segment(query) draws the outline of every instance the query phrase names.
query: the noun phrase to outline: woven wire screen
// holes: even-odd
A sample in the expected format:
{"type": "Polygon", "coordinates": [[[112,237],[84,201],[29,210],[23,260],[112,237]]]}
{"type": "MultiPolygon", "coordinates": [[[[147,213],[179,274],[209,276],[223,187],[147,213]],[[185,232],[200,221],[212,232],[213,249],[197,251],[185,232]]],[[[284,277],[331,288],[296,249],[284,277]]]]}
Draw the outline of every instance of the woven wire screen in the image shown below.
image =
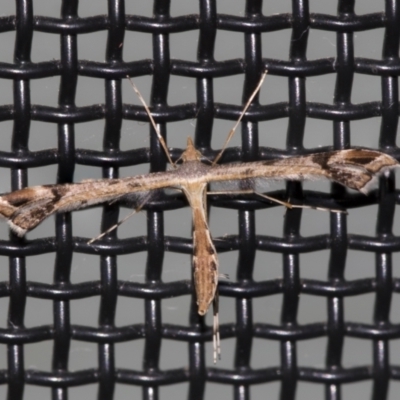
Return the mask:
{"type": "MultiPolygon", "coordinates": [[[[119,221],[120,204],[106,205],[86,220],[78,213],[60,215],[23,239],[8,234],[4,223],[0,245],[1,264],[0,395],[8,399],[156,398],[315,399],[395,398],[400,371],[396,339],[400,338],[397,305],[400,241],[395,221],[395,205],[400,201],[393,175],[380,181],[380,188],[366,197],[333,185],[287,183],[274,191],[275,196],[329,207],[346,206],[350,214],[285,211],[273,204],[242,197],[210,196],[210,223],[221,260],[221,273],[231,272],[230,279],[220,283],[222,361],[212,366],[210,325],[197,315],[190,279],[190,214],[183,196],[166,194],[147,204],[147,230],[120,235],[120,230],[89,246],[86,241],[119,221]],[[168,222],[168,210],[175,210],[171,223],[178,226],[187,218],[187,235],[164,234],[164,216],[168,222]],[[162,260],[172,253],[187,255],[172,259],[173,269],[186,270],[187,276],[169,274],[162,260]],[[232,235],[226,217],[239,227],[232,235]],[[315,233],[311,228],[322,220],[322,231],[315,233]]],[[[65,1],[57,5],[59,17],[47,16],[54,4],[18,0],[9,3],[11,13],[0,17],[0,42],[15,50],[9,60],[3,51],[0,64],[4,103],[0,108],[2,138],[0,160],[3,192],[34,184],[73,182],[101,171],[103,178],[115,178],[143,166],[146,172],[166,169],[166,158],[154,134],[149,135],[148,117],[131,92],[125,76],[141,83],[140,76],[151,76],[151,91],[145,95],[176,160],[181,154],[187,135],[194,133],[196,146],[212,160],[265,68],[269,74],[260,97],[249,110],[234,143],[220,162],[266,159],[356,145],[380,149],[400,159],[397,147],[400,2],[339,1],[333,7],[315,2],[205,1],[196,2],[154,1],[152,8],[138,2],[109,1],[101,11],[83,1],[65,1]],[[58,99],[45,106],[32,97],[46,91],[51,77],[57,78],[58,99]],[[367,32],[374,58],[357,56],[356,36],[367,32]],[[137,129],[146,131],[150,142],[143,147],[143,137],[130,146],[124,135],[137,129]],[[193,59],[175,56],[169,45],[178,36],[183,51],[192,51],[193,59]],[[90,60],[91,46],[105,48],[105,61],[90,60]],[[76,93],[98,93],[91,104],[80,105],[76,93]],[[32,46],[43,56],[60,46],[59,56],[38,62],[32,46]],[[105,33],[88,41],[87,52],[78,51],[80,41],[95,33],[105,33]],[[184,102],[184,85],[192,85],[194,97],[184,102]],[[239,48],[238,58],[223,58],[230,48],[239,48]],[[57,37],[50,47],[34,38],[57,37]],[[281,60],[263,49],[266,42],[273,55],[288,50],[281,60]],[[215,129],[221,119],[229,122],[222,131],[215,129]],[[231,103],[229,89],[242,94],[231,103]],[[358,82],[358,102],[354,98],[354,82],[358,82]],[[146,57],[139,51],[148,39],[146,57]],[[94,148],[87,148],[84,140],[96,142],[94,148]],[[225,102],[215,101],[225,89],[225,102]],[[218,36],[226,34],[226,42],[218,44],[218,36]],[[315,93],[326,102],[309,99],[315,93]],[[379,3],[380,11],[367,8],[379,3]],[[311,37],[320,45],[310,46],[311,37]]],[[[146,225],[139,215],[129,226],[146,225]]]]}

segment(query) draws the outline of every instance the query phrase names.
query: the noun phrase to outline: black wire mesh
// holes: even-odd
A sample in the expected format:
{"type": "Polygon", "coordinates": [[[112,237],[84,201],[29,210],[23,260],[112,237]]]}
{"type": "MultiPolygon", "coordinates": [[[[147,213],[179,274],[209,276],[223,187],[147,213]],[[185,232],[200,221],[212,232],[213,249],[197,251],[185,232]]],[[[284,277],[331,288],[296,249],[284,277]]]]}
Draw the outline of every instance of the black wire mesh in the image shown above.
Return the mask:
{"type": "MultiPolygon", "coordinates": [[[[256,210],[273,206],[248,199],[210,198],[213,206],[239,209],[239,233],[215,242],[218,252],[239,251],[236,279],[220,284],[220,298],[231,297],[236,300],[236,321],[221,326],[221,339],[235,338],[235,356],[231,369],[206,366],[205,343],[211,341],[211,331],[197,314],[192,299],[189,326],[162,323],[161,300],[193,293],[189,281],[162,282],[164,251],[191,254],[192,246],[188,238],[164,236],[162,211],[185,206],[181,197],[163,196],[161,200],[146,204],[148,235],[119,240],[115,231],[106,239],[92,245],[86,244],[88,238],[73,236],[70,214],[57,215],[55,237],[26,240],[13,236],[0,242],[0,255],[9,257],[9,279],[0,283],[0,296],[9,300],[8,326],[0,330],[0,343],[7,346],[7,365],[0,373],[0,383],[7,387],[7,399],[35,398],[31,387],[41,386],[51,388],[51,399],[74,398],[74,388],[95,383],[99,399],[119,398],[115,388],[120,384],[142,388],[143,398],[156,399],[165,385],[188,383],[188,399],[210,398],[204,390],[212,382],[232,387],[234,399],[251,399],[254,386],[265,384],[262,395],[277,381],[281,400],[301,398],[297,389],[302,382],[310,382],[324,388],[326,399],[346,398],[346,385],[361,381],[367,386],[368,396],[380,400],[389,398],[389,390],[400,377],[400,367],[393,364],[390,346],[400,335],[400,325],[391,321],[394,294],[400,292],[400,281],[393,273],[392,255],[400,250],[400,238],[393,234],[395,204],[400,202],[393,176],[381,179],[379,190],[366,197],[332,184],[331,196],[309,190],[303,192],[300,184],[290,183],[275,195],[330,205],[332,200],[351,209],[379,203],[375,234],[348,234],[345,214],[331,213],[330,232],[309,237],[301,237],[302,213],[298,210],[288,212],[285,217],[283,237],[256,235],[256,210]],[[146,250],[148,254],[145,283],[118,280],[118,256],[146,250]],[[100,280],[75,284],[70,281],[73,252],[100,256],[100,280]],[[375,277],[348,281],[345,277],[348,249],[375,253],[375,277]],[[325,280],[303,279],[300,272],[300,254],[330,249],[328,275],[325,280]],[[253,280],[255,254],[267,251],[283,255],[282,278],[258,281],[253,280]],[[56,253],[52,284],[27,281],[26,259],[44,253],[56,253]],[[372,323],[359,323],[345,318],[345,299],[368,293],[376,295],[372,323]],[[349,337],[364,339],[373,345],[372,363],[348,367],[343,365],[344,341],[349,337]],[[145,313],[141,324],[115,326],[117,299],[121,297],[144,299],[145,313]],[[252,303],[258,297],[269,297],[276,294],[283,295],[280,324],[273,325],[253,318],[252,303]],[[298,322],[299,298],[307,293],[327,301],[327,320],[316,323],[302,324],[298,322]],[[94,343],[98,349],[98,367],[71,371],[69,364],[71,341],[94,343]],[[76,324],[71,316],[70,301],[101,296],[97,327],[76,324]],[[162,342],[167,339],[189,343],[188,363],[177,369],[160,368],[162,342]],[[325,365],[306,367],[297,362],[297,350],[301,341],[326,337],[325,365]],[[53,324],[25,328],[26,305],[30,298],[46,299],[53,304],[53,324]],[[252,345],[255,338],[280,343],[280,362],[273,366],[252,367],[252,345]],[[116,360],[115,345],[144,339],[142,369],[121,368],[116,360]],[[34,345],[44,341],[52,348],[52,363],[49,371],[25,366],[24,355],[28,344],[34,345]]],[[[152,17],[125,14],[123,0],[108,1],[108,15],[78,18],[79,1],[63,1],[60,19],[35,15],[31,1],[16,0],[16,15],[0,17],[1,34],[15,31],[14,63],[0,63],[0,78],[13,81],[13,104],[0,106],[0,120],[14,122],[10,151],[0,151],[0,166],[11,171],[12,191],[27,186],[30,168],[58,165],[58,183],[73,182],[76,165],[101,167],[105,178],[117,178],[121,167],[149,163],[149,171],[160,171],[166,168],[166,158],[154,134],[150,135],[150,147],[122,151],[120,144],[123,120],[149,121],[142,107],[122,103],[122,89],[126,76],[152,75],[151,110],[164,135],[168,123],[196,118],[195,145],[210,159],[217,153],[211,146],[214,119],[236,120],[242,107],[214,102],[213,85],[216,78],[244,74],[243,103],[248,98],[265,68],[271,76],[288,77],[289,101],[261,105],[255,100],[242,124],[242,146],[229,148],[220,162],[268,159],[284,155],[305,154],[321,149],[304,149],[305,123],[310,118],[333,121],[333,149],[350,147],[352,122],[380,116],[379,148],[400,160],[396,137],[399,110],[398,97],[400,5],[396,0],[386,0],[383,12],[355,15],[355,1],[338,1],[336,15],[310,13],[308,2],[293,1],[291,13],[263,16],[261,1],[246,1],[241,16],[217,14],[217,1],[207,0],[199,2],[198,14],[170,17],[170,1],[154,1],[152,17]],[[353,40],[355,32],[384,28],[383,50],[381,59],[355,58],[353,40]],[[75,127],[80,123],[104,119],[103,149],[99,151],[75,148],[75,127]],[[37,31],[60,36],[60,59],[36,63],[31,62],[32,35],[37,31]],[[152,34],[153,58],[129,62],[123,59],[123,45],[127,31],[152,34]],[[169,34],[198,30],[197,62],[170,58],[169,34]],[[107,30],[106,61],[102,62],[87,61],[77,50],[80,34],[107,30]],[[34,79],[60,76],[59,103],[54,107],[31,103],[30,86],[34,79]],[[258,122],[285,118],[288,122],[285,150],[259,145],[258,122]],[[336,32],[336,57],[307,60],[308,34],[314,30],[336,32]],[[217,31],[243,33],[244,58],[217,61],[214,49],[217,31]],[[375,102],[351,103],[352,85],[355,73],[381,77],[382,92],[375,102]],[[306,101],[306,77],[336,75],[333,105],[306,101]],[[168,106],[169,80],[174,75],[196,79],[197,99],[195,103],[168,106]],[[58,149],[30,151],[30,125],[33,120],[57,125],[58,149]],[[75,103],[78,75],[95,78],[98,85],[105,84],[105,103],[79,107],[75,103]],[[289,60],[272,59],[262,52],[262,36],[281,30],[291,30],[289,60]]],[[[118,222],[119,204],[104,206],[102,230],[118,222]]],[[[176,160],[183,149],[173,148],[170,153],[176,160]]]]}

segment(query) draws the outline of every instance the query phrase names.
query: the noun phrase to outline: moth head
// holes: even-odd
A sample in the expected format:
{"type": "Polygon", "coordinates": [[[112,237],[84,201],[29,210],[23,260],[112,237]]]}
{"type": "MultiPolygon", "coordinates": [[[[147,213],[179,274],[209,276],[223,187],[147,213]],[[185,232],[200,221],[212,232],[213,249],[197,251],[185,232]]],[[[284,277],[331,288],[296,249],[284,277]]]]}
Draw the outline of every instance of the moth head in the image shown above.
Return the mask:
{"type": "Polygon", "coordinates": [[[187,146],[181,157],[183,161],[183,162],[194,161],[200,161],[202,156],[202,155],[194,146],[192,139],[188,136],[187,142],[187,146]]]}

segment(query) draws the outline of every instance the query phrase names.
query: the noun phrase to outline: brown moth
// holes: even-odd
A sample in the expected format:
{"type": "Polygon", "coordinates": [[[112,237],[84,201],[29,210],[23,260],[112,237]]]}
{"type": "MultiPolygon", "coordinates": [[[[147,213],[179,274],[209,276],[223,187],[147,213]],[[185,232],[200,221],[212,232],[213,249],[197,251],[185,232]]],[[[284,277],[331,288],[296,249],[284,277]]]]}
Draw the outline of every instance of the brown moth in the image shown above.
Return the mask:
{"type": "MultiPolygon", "coordinates": [[[[193,270],[196,295],[199,315],[205,315],[212,302],[214,306],[213,339],[214,347],[214,364],[220,353],[220,346],[217,297],[218,273],[218,257],[209,230],[207,220],[207,188],[209,184],[217,182],[250,180],[258,178],[273,180],[306,180],[327,179],[367,194],[372,182],[382,173],[400,165],[390,156],[380,152],[366,149],[352,149],[326,152],[273,160],[217,165],[217,162],[250,104],[262,85],[264,74],[231,132],[222,150],[211,165],[200,162],[203,156],[194,146],[192,140],[188,139],[186,149],[180,158],[182,162],[179,166],[172,162],[165,144],[145,102],[133,83],[134,88],[147,111],[150,119],[171,163],[175,168],[165,172],[159,172],[118,179],[102,179],[77,183],[29,187],[0,196],[0,216],[5,218],[13,231],[20,236],[34,228],[49,216],[55,213],[73,211],[97,204],[111,202],[138,194],[160,189],[171,188],[180,189],[185,195],[192,210],[193,226],[193,270]]],[[[289,208],[307,208],[281,201],[249,189],[240,193],[254,193],[263,198],[277,202],[289,208]]],[[[139,210],[144,204],[143,202],[134,212],[139,210]]],[[[118,224],[105,233],[118,226],[118,224]]],[[[227,194],[234,192],[223,192],[227,194]]]]}

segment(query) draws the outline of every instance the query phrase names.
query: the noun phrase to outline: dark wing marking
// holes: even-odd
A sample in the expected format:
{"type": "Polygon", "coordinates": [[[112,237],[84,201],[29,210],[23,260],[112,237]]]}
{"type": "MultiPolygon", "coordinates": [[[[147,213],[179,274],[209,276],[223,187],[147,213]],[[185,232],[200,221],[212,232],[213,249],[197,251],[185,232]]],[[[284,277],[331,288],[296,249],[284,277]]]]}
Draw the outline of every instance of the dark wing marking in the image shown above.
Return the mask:
{"type": "MultiPolygon", "coordinates": [[[[390,156],[380,152],[361,149],[351,149],[335,152],[331,152],[327,162],[327,167],[330,174],[330,179],[340,183],[345,186],[362,192],[366,194],[378,176],[386,171],[399,166],[398,162],[390,156]]],[[[312,161],[317,162],[317,155],[315,155],[312,161]]]]}

